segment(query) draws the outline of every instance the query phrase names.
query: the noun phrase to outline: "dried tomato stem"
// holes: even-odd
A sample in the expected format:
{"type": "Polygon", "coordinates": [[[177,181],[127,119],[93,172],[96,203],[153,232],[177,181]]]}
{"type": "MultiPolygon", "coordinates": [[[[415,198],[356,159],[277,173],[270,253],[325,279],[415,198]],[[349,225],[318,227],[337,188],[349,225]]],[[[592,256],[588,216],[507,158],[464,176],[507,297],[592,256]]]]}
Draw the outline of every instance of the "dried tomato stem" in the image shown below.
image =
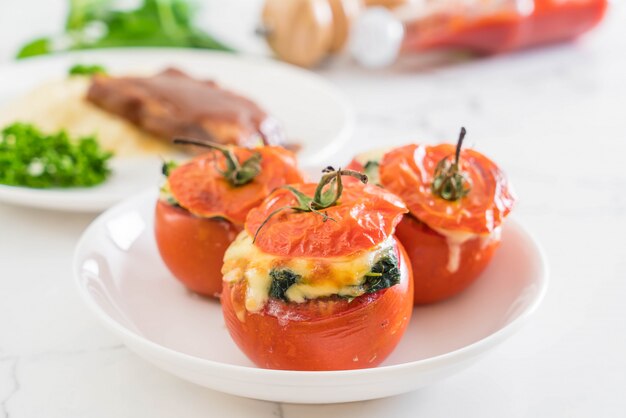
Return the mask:
{"type": "Polygon", "coordinates": [[[434,175],[433,181],[431,188],[433,194],[445,200],[453,202],[459,200],[468,194],[471,189],[467,175],[460,168],[460,155],[463,142],[466,135],[466,129],[462,126],[459,136],[455,152],[455,158],[453,163],[449,161],[450,156],[446,156],[437,164],[434,175]]]}
{"type": "Polygon", "coordinates": [[[459,137],[456,148],[455,157],[455,164],[458,170],[458,165],[460,157],[460,154],[463,142],[467,132],[465,128],[463,127],[462,127],[460,132],[459,137]]]}
{"type": "Polygon", "coordinates": [[[322,217],[324,222],[328,220],[335,221],[324,210],[337,204],[342,194],[343,190],[342,176],[350,176],[356,178],[363,183],[367,183],[368,179],[365,174],[352,170],[344,170],[340,169],[336,170],[330,166],[321,171],[325,174],[321,178],[317,186],[313,197],[308,196],[291,185],[283,186],[283,188],[289,191],[296,197],[297,205],[280,207],[272,212],[268,216],[261,224],[255,233],[253,243],[255,242],[261,230],[273,216],[284,210],[290,209],[295,212],[304,213],[308,212],[316,214],[322,217]],[[323,189],[328,186],[326,190],[323,189]]]}
{"type": "Polygon", "coordinates": [[[317,185],[312,204],[317,209],[323,209],[335,205],[341,196],[343,189],[342,176],[350,176],[356,178],[363,183],[367,183],[368,179],[365,174],[353,170],[343,169],[336,170],[332,167],[328,166],[323,171],[324,174],[317,185]],[[329,184],[331,188],[324,192],[324,188],[329,184]]]}
{"type": "Polygon", "coordinates": [[[232,150],[232,149],[212,142],[204,141],[200,141],[184,138],[174,138],[173,143],[178,144],[193,145],[207,148],[221,152],[226,160],[227,167],[224,171],[217,169],[232,186],[236,187],[244,185],[250,182],[260,173],[261,169],[260,163],[262,158],[260,152],[255,152],[246,160],[241,164],[232,150]]]}

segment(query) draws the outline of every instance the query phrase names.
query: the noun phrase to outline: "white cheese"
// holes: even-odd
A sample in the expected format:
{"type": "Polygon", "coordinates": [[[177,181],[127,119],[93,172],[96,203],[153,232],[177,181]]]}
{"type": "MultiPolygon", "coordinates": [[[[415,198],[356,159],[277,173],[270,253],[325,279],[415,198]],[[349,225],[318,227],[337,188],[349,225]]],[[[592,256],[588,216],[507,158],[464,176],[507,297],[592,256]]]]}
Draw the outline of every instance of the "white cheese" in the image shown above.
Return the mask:
{"type": "Polygon", "coordinates": [[[479,234],[463,231],[455,231],[433,228],[437,232],[445,237],[448,245],[448,252],[447,269],[450,273],[454,273],[459,270],[460,265],[462,246],[464,243],[472,239],[478,238],[481,240],[480,245],[481,249],[485,248],[491,241],[500,237],[501,229],[498,227],[488,234],[479,234]]]}
{"type": "Polygon", "coordinates": [[[481,239],[480,248],[483,249],[487,247],[492,241],[499,241],[501,237],[501,226],[497,226],[499,227],[494,228],[492,232],[490,234],[480,235],[481,239]]]}
{"type": "Polygon", "coordinates": [[[260,309],[264,306],[268,299],[268,291],[271,285],[271,278],[264,270],[252,267],[252,268],[246,270],[244,276],[248,283],[245,304],[247,310],[252,312],[261,310],[260,309]]]}
{"type": "Polygon", "coordinates": [[[476,234],[463,231],[454,231],[432,228],[445,237],[448,245],[448,257],[446,269],[451,273],[453,273],[457,271],[460,265],[461,253],[461,246],[467,241],[476,237],[476,234]]]}

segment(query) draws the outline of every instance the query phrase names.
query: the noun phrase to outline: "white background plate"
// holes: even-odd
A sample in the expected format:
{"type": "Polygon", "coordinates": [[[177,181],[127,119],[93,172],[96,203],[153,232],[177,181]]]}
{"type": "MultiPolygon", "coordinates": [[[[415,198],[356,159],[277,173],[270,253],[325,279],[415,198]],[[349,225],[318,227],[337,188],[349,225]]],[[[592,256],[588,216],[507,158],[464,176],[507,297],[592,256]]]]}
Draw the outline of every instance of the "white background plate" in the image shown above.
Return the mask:
{"type": "MultiPolygon", "coordinates": [[[[282,124],[290,141],[303,145],[298,157],[302,166],[323,165],[351,136],[354,126],[354,118],[350,105],[329,83],[315,74],[284,64],[264,59],[212,52],[159,48],[83,51],[49,57],[29,59],[0,68],[0,106],[48,80],[66,77],[68,68],[77,63],[91,63],[102,64],[114,74],[127,72],[154,73],[168,66],[175,66],[197,77],[214,79],[225,87],[253,99],[282,124]]],[[[116,159],[112,167],[119,172],[101,186],[91,189],[57,190],[41,190],[4,186],[0,185],[0,200],[10,203],[72,211],[97,211],[105,209],[120,200],[148,187],[154,187],[160,179],[160,160],[157,155],[138,159],[116,159]]]]}
{"type": "Polygon", "coordinates": [[[76,249],[73,267],[77,286],[88,307],[135,352],[160,367],[185,379],[216,390],[247,397],[284,402],[317,403],[344,402],[378,398],[410,391],[455,373],[468,365],[516,331],[537,307],[545,292],[547,280],[546,263],[537,245],[520,224],[509,220],[504,228],[502,245],[482,278],[459,297],[440,304],[416,308],[407,331],[398,347],[380,367],[362,370],[329,372],[304,372],[257,369],[238,349],[230,338],[223,322],[219,303],[190,293],[172,277],[160,259],[153,236],[153,213],[157,192],[150,191],[120,203],[96,219],[85,232],[76,249]]]}

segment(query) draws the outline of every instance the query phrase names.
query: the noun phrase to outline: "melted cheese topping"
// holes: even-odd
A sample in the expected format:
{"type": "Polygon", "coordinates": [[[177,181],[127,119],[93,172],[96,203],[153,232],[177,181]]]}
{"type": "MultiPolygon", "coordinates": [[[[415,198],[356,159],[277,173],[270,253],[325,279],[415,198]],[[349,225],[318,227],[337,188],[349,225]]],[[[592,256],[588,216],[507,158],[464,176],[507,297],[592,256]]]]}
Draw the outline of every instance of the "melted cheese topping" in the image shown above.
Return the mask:
{"type": "Polygon", "coordinates": [[[432,228],[437,232],[444,236],[446,239],[448,247],[448,251],[447,270],[451,273],[458,271],[460,265],[462,245],[466,242],[472,239],[479,238],[481,241],[480,245],[481,249],[486,247],[492,240],[500,238],[501,228],[499,227],[493,230],[490,234],[478,234],[462,231],[454,231],[432,228]]]}
{"type": "Polygon", "coordinates": [[[245,305],[247,310],[253,312],[261,310],[269,298],[269,293],[272,282],[270,271],[276,268],[288,269],[301,277],[297,282],[289,287],[285,293],[287,300],[297,303],[301,303],[308,299],[338,295],[348,297],[356,297],[363,294],[364,290],[361,286],[365,280],[365,276],[382,255],[388,253],[396,244],[392,236],[384,242],[367,251],[362,251],[348,257],[320,258],[296,258],[276,256],[265,253],[253,244],[250,236],[244,229],[226,251],[222,271],[224,281],[232,283],[242,280],[247,280],[247,287],[245,305]]]}

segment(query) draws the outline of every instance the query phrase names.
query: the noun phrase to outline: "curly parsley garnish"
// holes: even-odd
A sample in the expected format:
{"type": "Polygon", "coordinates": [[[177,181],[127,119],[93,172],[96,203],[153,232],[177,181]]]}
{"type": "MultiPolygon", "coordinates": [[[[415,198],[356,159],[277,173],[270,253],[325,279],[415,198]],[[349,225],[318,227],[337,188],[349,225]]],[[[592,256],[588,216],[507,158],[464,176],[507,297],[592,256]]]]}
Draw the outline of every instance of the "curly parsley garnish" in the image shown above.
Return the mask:
{"type": "Polygon", "coordinates": [[[111,172],[107,163],[113,154],[102,149],[93,135],[72,140],[64,130],[53,134],[45,134],[31,124],[15,123],[4,128],[0,134],[0,183],[15,186],[23,186],[35,188],[47,188],[90,187],[104,182],[111,172]]]}

